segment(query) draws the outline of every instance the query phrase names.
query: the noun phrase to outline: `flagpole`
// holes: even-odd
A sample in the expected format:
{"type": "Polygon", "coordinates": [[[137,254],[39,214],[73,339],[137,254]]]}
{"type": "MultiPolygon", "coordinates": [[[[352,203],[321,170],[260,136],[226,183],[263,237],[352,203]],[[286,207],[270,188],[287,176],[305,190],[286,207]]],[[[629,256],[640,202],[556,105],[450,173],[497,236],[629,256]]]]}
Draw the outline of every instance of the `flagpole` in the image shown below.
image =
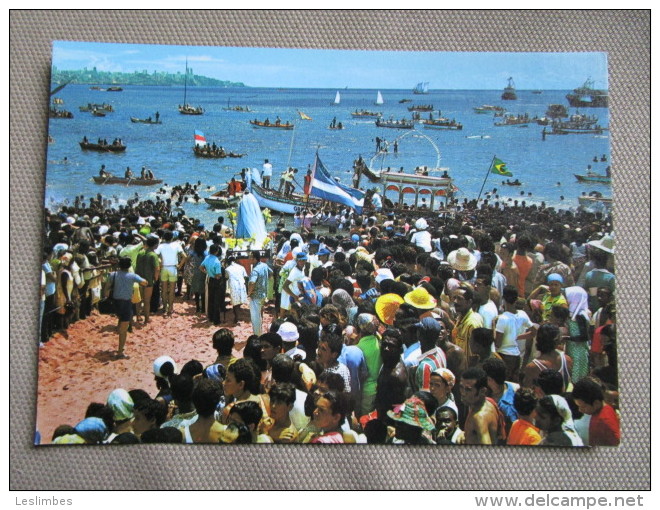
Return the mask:
{"type": "Polygon", "coordinates": [[[496,158],[496,156],[494,155],[488,168],[487,173],[482,184],[477,200],[477,205],[479,204],[478,203],[486,183],[488,177],[492,169],[493,164],[496,158]]]}

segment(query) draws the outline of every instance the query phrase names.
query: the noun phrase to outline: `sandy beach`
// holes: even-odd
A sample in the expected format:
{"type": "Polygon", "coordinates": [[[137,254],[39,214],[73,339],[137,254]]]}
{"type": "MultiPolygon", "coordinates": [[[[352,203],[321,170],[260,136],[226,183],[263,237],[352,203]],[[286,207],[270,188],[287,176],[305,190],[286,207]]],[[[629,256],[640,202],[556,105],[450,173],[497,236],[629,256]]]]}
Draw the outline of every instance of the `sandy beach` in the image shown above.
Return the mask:
{"type": "MultiPolygon", "coordinates": [[[[117,360],[115,356],[118,343],[116,316],[112,315],[100,315],[96,310],[89,318],[75,322],[64,333],[56,333],[39,351],[38,376],[37,427],[41,435],[41,444],[48,444],[56,427],[63,424],[75,425],[83,419],[87,406],[92,402],[105,403],[108,394],[117,387],[129,390],[138,388],[146,390],[153,398],[157,393],[152,368],[153,361],[161,355],[169,355],[176,361],[178,370],[187,362],[195,358],[206,367],[216,359],[216,353],[212,347],[212,335],[219,328],[209,322],[203,314],[196,314],[194,302],[178,297],[176,301],[174,316],[166,317],[160,313],[152,315],[150,325],[135,324],[128,336],[125,352],[130,358],[117,360]]],[[[239,324],[223,322],[221,326],[233,330],[236,340],[234,356],[242,356],[242,350],[248,337],[252,332],[248,309],[245,304],[239,313],[239,324]]],[[[268,327],[272,320],[273,306],[264,309],[264,328],[268,327]]]]}

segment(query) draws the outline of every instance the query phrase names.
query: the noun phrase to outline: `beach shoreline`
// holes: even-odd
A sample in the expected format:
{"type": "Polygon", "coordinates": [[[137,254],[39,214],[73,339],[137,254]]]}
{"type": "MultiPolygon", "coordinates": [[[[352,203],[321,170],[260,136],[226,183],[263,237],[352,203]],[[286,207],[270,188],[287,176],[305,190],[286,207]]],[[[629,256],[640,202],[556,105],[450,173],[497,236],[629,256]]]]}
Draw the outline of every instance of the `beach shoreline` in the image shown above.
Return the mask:
{"type": "MultiPolygon", "coordinates": [[[[219,326],[215,326],[202,314],[195,313],[194,301],[186,301],[179,296],[175,300],[175,313],[171,318],[159,313],[152,314],[150,325],[136,323],[128,337],[126,347],[127,359],[115,359],[118,340],[115,315],[101,315],[95,310],[91,316],[71,324],[67,330],[56,333],[38,351],[38,391],[36,421],[36,429],[41,436],[41,444],[49,444],[54,430],[61,424],[75,425],[84,418],[88,405],[93,402],[105,403],[108,394],[118,387],[128,390],[141,388],[154,397],[157,393],[152,368],[153,361],[161,355],[172,356],[179,368],[194,358],[207,367],[215,361],[217,354],[212,345],[212,335],[217,329],[225,327],[233,332],[236,339],[233,355],[240,358],[247,339],[252,333],[248,306],[241,307],[238,324],[225,321],[219,326]]],[[[268,328],[273,319],[272,306],[264,307],[264,330],[268,328]]]]}

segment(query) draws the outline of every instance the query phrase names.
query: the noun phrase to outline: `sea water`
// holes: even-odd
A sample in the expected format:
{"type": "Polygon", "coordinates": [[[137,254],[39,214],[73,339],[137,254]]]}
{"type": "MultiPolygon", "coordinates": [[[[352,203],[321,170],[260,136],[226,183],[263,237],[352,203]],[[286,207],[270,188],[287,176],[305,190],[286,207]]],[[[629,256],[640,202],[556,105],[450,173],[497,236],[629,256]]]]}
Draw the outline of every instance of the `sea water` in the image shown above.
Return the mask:
{"type": "MultiPolygon", "coordinates": [[[[96,185],[91,178],[98,175],[101,165],[118,177],[130,166],[136,178],[144,165],[168,186],[201,182],[199,195],[202,199],[223,187],[244,168],[261,168],[266,158],[273,164],[272,186],[278,186],[280,174],[288,165],[299,169],[296,180],[301,185],[308,166],[313,164],[316,151],[327,169],[342,182],[351,186],[353,161],[360,156],[376,170],[402,167],[411,174],[417,166],[446,168],[458,189],[456,199],[475,199],[484,185],[484,192],[496,190],[500,202],[524,201],[575,210],[581,193],[596,190],[611,197],[608,185],[578,183],[573,174],[584,174],[588,164],[600,175],[610,163],[609,130],[600,135],[578,134],[541,137],[543,127],[533,123],[527,127],[495,126],[499,118],[474,112],[473,108],[486,104],[504,106],[509,113],[543,117],[549,104],[567,104],[565,96],[569,91],[518,92],[518,101],[501,101],[501,90],[433,91],[426,95],[413,95],[410,90],[381,90],[385,104],[374,105],[378,90],[340,90],[341,104],[333,104],[337,89],[291,89],[194,87],[187,90],[187,103],[205,108],[202,116],[181,115],[176,107],[183,102],[183,87],[124,86],[121,92],[90,90],[89,85],[68,85],[56,95],[65,102],[57,107],[73,112],[74,119],[49,119],[49,134],[53,140],[48,146],[45,203],[51,208],[82,195],[87,200],[98,193],[121,204],[131,198],[154,199],[162,186],[96,185]],[[418,123],[414,131],[376,127],[374,118],[353,118],[350,113],[362,109],[383,113],[383,119],[410,119],[409,105],[433,104],[435,118],[441,115],[461,123],[464,129],[453,131],[426,129],[418,123]],[[196,157],[192,151],[194,130],[202,131],[209,144],[214,142],[228,151],[247,154],[243,158],[205,159],[196,157]],[[91,141],[120,138],[128,148],[120,154],[81,151],[79,143],[85,135],[91,141]],[[500,158],[522,186],[503,186],[504,177],[487,173],[494,157],[500,158]],[[248,121],[269,119],[273,123],[277,117],[295,124],[295,130],[253,128],[248,121]],[[102,118],[78,110],[89,103],[108,103],[115,109],[102,118]],[[162,125],[132,123],[129,117],[154,118],[158,110],[162,125]],[[377,136],[389,143],[388,155],[375,157],[377,136]],[[224,110],[237,105],[250,108],[250,113],[224,110]],[[344,130],[328,129],[333,119],[343,124],[344,130]],[[303,112],[313,120],[302,120],[297,112],[303,112]],[[393,141],[398,140],[398,153],[393,152],[393,141]],[[599,162],[604,153],[608,162],[599,162]]],[[[182,205],[187,215],[211,224],[218,215],[202,200],[198,203],[187,202],[182,205]]],[[[597,116],[600,126],[609,126],[608,109],[587,107],[579,112],[597,116]]],[[[361,188],[377,187],[363,178],[361,188]]],[[[428,118],[428,112],[420,112],[421,118],[428,118]]],[[[440,169],[429,175],[440,175],[440,169]]],[[[394,191],[389,197],[396,200],[394,191]]]]}

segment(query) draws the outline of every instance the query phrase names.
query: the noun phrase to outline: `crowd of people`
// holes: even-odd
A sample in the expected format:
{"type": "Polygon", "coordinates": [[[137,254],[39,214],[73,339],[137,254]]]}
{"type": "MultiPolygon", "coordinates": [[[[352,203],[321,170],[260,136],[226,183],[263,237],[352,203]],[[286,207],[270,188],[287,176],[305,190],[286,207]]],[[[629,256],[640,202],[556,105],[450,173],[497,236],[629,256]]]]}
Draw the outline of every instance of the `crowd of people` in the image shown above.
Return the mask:
{"type": "Polygon", "coordinates": [[[93,313],[108,291],[115,299],[119,336],[117,359],[132,348],[127,340],[134,319],[148,323],[151,313],[176,314],[175,294],[196,301],[195,312],[219,327],[210,339],[219,356],[213,361],[191,360],[178,370],[171,351],[154,361],[155,388],[115,389],[104,402],[91,403],[80,423],[59,426],[51,439],[56,443],[178,442],[193,443],[327,443],[478,444],[559,446],[616,445],[620,443],[613,232],[608,216],[527,205],[505,206],[470,201],[441,217],[412,217],[389,212],[359,215],[349,211],[345,231],[326,233],[303,224],[297,233],[278,224],[263,249],[244,253],[232,251],[226,237],[230,232],[221,220],[210,228],[159,202],[140,202],[116,209],[102,208],[103,200],[95,200],[86,208],[63,207],[58,213],[46,211],[46,239],[42,269],[42,343],[56,330],[93,313]],[[238,339],[223,325],[238,321],[242,306],[249,308],[253,335],[238,339]],[[276,317],[264,332],[263,314],[266,303],[273,303],[276,317]],[[237,341],[246,342],[239,358],[231,355],[237,341]]]}

